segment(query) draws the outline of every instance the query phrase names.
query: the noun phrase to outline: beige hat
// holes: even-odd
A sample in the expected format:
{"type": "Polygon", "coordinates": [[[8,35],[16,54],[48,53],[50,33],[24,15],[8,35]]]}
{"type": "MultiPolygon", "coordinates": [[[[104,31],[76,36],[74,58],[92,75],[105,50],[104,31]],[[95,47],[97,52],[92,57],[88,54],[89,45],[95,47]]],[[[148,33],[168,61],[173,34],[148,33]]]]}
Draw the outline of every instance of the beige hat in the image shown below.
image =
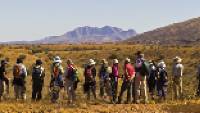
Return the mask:
{"type": "Polygon", "coordinates": [[[113,64],[118,64],[119,63],[118,59],[113,59],[113,64]]]}
{"type": "Polygon", "coordinates": [[[95,65],[96,63],[93,59],[89,59],[89,60],[88,64],[91,65],[95,65]]]}
{"type": "Polygon", "coordinates": [[[103,64],[108,64],[108,61],[106,59],[102,59],[101,62],[103,64]]]}
{"type": "Polygon", "coordinates": [[[183,62],[182,61],[182,59],[178,56],[177,55],[174,59],[174,62],[179,63],[183,62]]]}
{"type": "Polygon", "coordinates": [[[128,58],[126,58],[125,61],[129,63],[132,61],[128,58]]]}
{"type": "Polygon", "coordinates": [[[60,57],[58,56],[56,56],[53,61],[55,63],[62,63],[62,61],[60,57]]]}

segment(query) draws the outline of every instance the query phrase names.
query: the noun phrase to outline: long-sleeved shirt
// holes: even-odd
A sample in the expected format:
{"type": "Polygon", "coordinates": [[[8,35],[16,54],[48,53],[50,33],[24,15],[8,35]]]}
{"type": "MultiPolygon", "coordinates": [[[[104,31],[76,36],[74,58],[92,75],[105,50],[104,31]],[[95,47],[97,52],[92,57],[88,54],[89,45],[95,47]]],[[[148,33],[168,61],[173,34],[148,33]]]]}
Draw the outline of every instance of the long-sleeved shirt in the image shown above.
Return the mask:
{"type": "Polygon", "coordinates": [[[184,66],[182,64],[178,63],[177,63],[173,65],[172,74],[174,77],[182,77],[183,76],[183,72],[184,66]]]}

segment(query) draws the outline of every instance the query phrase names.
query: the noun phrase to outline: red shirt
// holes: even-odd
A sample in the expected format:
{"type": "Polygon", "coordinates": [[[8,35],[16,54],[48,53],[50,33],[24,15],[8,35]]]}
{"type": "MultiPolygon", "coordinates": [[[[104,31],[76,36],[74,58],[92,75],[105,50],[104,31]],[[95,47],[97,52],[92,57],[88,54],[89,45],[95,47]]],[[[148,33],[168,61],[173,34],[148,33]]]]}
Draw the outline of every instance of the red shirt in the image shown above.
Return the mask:
{"type": "Polygon", "coordinates": [[[135,76],[135,68],[129,63],[125,65],[125,71],[124,71],[126,79],[128,79],[135,76]],[[128,75],[127,76],[127,74],[128,74],[128,75]]]}

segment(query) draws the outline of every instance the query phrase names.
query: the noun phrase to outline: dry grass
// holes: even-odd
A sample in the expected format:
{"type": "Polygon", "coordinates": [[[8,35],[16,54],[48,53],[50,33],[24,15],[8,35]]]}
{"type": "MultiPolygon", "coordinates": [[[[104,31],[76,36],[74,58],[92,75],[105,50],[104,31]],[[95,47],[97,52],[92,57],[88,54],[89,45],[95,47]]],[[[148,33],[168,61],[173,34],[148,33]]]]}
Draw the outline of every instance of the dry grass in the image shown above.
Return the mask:
{"type": "MultiPolygon", "coordinates": [[[[20,56],[26,58],[24,63],[28,68],[29,76],[31,72],[31,68],[34,63],[36,59],[41,58],[44,62],[44,66],[46,69],[47,75],[45,79],[45,86],[43,92],[44,96],[44,100],[38,104],[29,102],[31,94],[31,78],[32,77],[28,76],[27,81],[27,91],[29,100],[25,103],[17,103],[11,98],[8,103],[5,101],[0,104],[0,112],[62,112],[66,112],[93,113],[98,112],[102,113],[119,112],[117,113],[136,112],[158,113],[165,112],[200,112],[197,108],[200,103],[198,100],[194,100],[194,95],[196,88],[197,84],[196,75],[196,67],[199,62],[200,52],[200,46],[163,46],[141,45],[137,45],[115,44],[117,45],[109,44],[104,45],[8,45],[0,46],[0,59],[6,58],[9,59],[8,72],[8,76],[12,81],[12,67],[16,61],[16,58],[20,56]],[[94,103],[85,103],[85,98],[82,92],[82,86],[83,82],[80,83],[77,91],[79,100],[76,108],[72,108],[66,105],[66,101],[63,101],[59,104],[53,105],[49,103],[48,88],[50,76],[49,70],[51,62],[51,58],[56,55],[59,55],[64,61],[63,65],[65,68],[66,64],[65,61],[69,58],[73,59],[79,71],[79,75],[82,80],[83,66],[89,58],[94,58],[97,62],[97,66],[100,60],[104,58],[108,59],[110,63],[113,58],[118,58],[121,64],[120,67],[122,68],[123,64],[123,58],[130,57],[133,61],[135,57],[134,55],[138,50],[143,51],[145,54],[146,59],[152,59],[157,60],[161,55],[165,56],[165,60],[167,64],[167,68],[170,75],[171,75],[172,58],[179,54],[183,59],[183,63],[185,67],[184,78],[184,93],[185,97],[184,101],[178,102],[169,102],[162,104],[136,105],[110,105],[100,100],[94,103]]],[[[169,91],[168,100],[171,100],[171,89],[169,84],[169,91]]],[[[13,97],[13,88],[10,89],[11,95],[9,96],[13,97]]],[[[150,103],[154,103],[153,101],[150,103]]],[[[122,75],[122,69],[121,73],[122,75]]]]}

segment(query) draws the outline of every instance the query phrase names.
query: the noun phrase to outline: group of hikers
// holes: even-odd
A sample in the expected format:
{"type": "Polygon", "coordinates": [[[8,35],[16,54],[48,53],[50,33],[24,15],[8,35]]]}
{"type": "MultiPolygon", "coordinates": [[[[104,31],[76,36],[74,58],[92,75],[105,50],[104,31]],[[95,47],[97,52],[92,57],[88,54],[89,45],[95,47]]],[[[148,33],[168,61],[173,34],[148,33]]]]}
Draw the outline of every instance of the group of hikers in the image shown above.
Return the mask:
{"type": "MultiPolygon", "coordinates": [[[[96,91],[97,81],[96,83],[96,78],[99,77],[99,84],[100,90],[99,94],[102,99],[109,99],[111,103],[118,104],[122,103],[123,97],[124,92],[127,91],[126,103],[148,103],[148,91],[152,100],[156,99],[157,96],[160,101],[166,100],[168,83],[169,80],[168,75],[166,68],[166,65],[163,59],[160,59],[158,63],[150,60],[150,61],[145,60],[144,55],[139,51],[135,54],[136,58],[134,64],[132,64],[130,59],[128,58],[125,59],[123,67],[123,76],[120,75],[119,66],[119,62],[117,59],[113,59],[112,65],[111,67],[106,59],[102,59],[100,68],[97,72],[96,63],[93,59],[89,59],[87,63],[84,68],[84,72],[83,74],[85,79],[83,86],[84,94],[86,94],[87,100],[91,100],[91,92],[95,100],[97,98],[96,91]],[[119,94],[118,93],[119,78],[123,80],[119,94]]],[[[51,68],[51,72],[50,89],[51,100],[53,103],[57,102],[59,98],[59,94],[61,90],[65,90],[67,92],[68,100],[68,104],[74,104],[76,100],[76,90],[80,81],[78,71],[71,59],[67,59],[67,66],[65,70],[63,67],[61,58],[57,55],[53,60],[51,68]]],[[[18,99],[26,100],[26,83],[27,71],[22,59],[18,58],[16,63],[13,67],[13,79],[12,83],[14,87],[15,99],[20,100],[18,99]]],[[[32,100],[37,101],[42,99],[42,90],[44,86],[45,70],[43,66],[42,67],[43,62],[39,59],[37,59],[35,65],[32,70],[32,100]]],[[[183,70],[182,59],[178,56],[173,59],[172,79],[173,81],[173,87],[174,95],[175,99],[180,99],[183,93],[182,90],[182,82],[183,70]]],[[[6,60],[2,60],[0,68],[0,98],[2,98],[5,89],[6,93],[9,94],[9,80],[5,69],[7,64],[6,60]]],[[[200,85],[199,83],[197,94],[200,95],[200,85]]],[[[200,65],[198,71],[198,77],[200,81],[200,65]]]]}

